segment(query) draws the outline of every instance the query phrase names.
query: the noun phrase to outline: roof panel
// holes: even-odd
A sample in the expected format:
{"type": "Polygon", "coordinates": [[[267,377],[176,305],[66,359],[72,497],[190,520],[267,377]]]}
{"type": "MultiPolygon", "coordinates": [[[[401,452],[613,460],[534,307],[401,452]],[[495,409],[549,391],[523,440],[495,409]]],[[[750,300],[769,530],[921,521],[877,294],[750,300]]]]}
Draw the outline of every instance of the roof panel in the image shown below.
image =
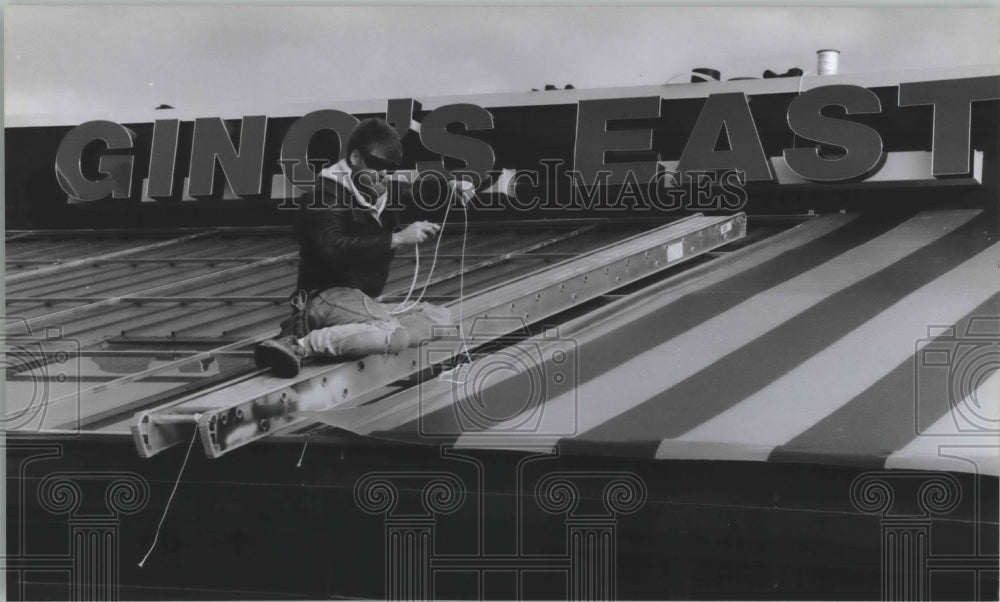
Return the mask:
{"type": "MultiPolygon", "coordinates": [[[[441,434],[433,442],[482,447],[558,445],[563,453],[655,454],[658,458],[813,462],[881,466],[888,461],[912,468],[946,466],[954,470],[999,474],[1000,462],[947,462],[921,438],[930,437],[956,444],[955,427],[939,436],[924,433],[953,412],[947,388],[955,382],[947,364],[929,373],[919,359],[922,345],[942,345],[953,354],[969,322],[977,318],[1000,322],[1000,281],[975,277],[1000,259],[995,220],[976,211],[924,212],[900,224],[898,219],[860,219],[823,236],[801,240],[797,248],[744,267],[720,269],[684,294],[643,295],[606,307],[603,323],[564,332],[579,344],[576,386],[534,404],[524,403],[524,382],[486,384],[478,399],[492,418],[473,428],[455,421],[473,406],[454,395],[431,415],[372,409],[349,424],[343,416],[330,421],[359,432],[407,440],[426,439],[428,431],[441,434]],[[540,416],[531,433],[519,432],[518,425],[527,424],[532,411],[540,416]],[[928,327],[936,323],[944,335],[928,336],[928,327]],[[526,409],[507,407],[518,398],[526,409]],[[921,463],[915,456],[919,449],[928,454],[921,463]]],[[[956,399],[968,400],[996,377],[997,364],[980,359],[980,369],[956,399]]],[[[966,427],[968,445],[996,445],[995,431],[966,427]]],[[[405,392],[384,401],[385,408],[414,407],[413,392],[405,392]]],[[[999,334],[968,343],[993,358],[999,334]]],[[[996,407],[981,399],[979,408],[996,407]]],[[[996,411],[980,408],[979,417],[996,411]]]]}
{"type": "MultiPolygon", "coordinates": [[[[89,231],[49,234],[24,233],[6,245],[50,263],[34,274],[25,269],[8,284],[8,315],[17,315],[35,333],[52,326],[60,327],[60,341],[42,341],[40,355],[45,356],[61,346],[80,346],[71,366],[62,371],[64,383],[48,388],[47,399],[59,399],[43,411],[46,428],[70,422],[77,413],[99,426],[121,420],[113,416],[117,409],[157,402],[253,369],[247,351],[214,353],[217,348],[247,347],[245,341],[272,333],[288,311],[285,300],[295,284],[297,256],[295,244],[285,229],[161,232],[155,237],[117,232],[105,236],[89,231]]],[[[463,228],[451,224],[441,238],[438,261],[434,265],[434,280],[446,284],[457,278],[462,263],[458,257],[465,244],[466,270],[475,271],[488,263],[506,263],[505,270],[489,272],[468,286],[489,285],[502,273],[529,270],[539,262],[520,260],[516,254],[545,248],[586,232],[585,224],[573,219],[563,223],[528,222],[512,234],[508,224],[470,224],[463,244],[463,228]]],[[[410,287],[416,258],[404,251],[393,264],[386,295],[404,295],[410,287]]],[[[17,369],[9,374],[13,393],[32,407],[32,387],[49,384],[52,375],[17,369]]],[[[433,263],[426,252],[419,265],[418,284],[425,282],[433,263]]]]}
{"type": "MultiPolygon", "coordinates": [[[[937,323],[962,332],[974,318],[1000,316],[1000,283],[971,276],[1000,260],[995,221],[975,210],[926,212],[908,217],[833,215],[783,223],[767,220],[749,229],[747,237],[691,267],[669,271],[662,282],[647,282],[563,317],[562,332],[578,345],[574,386],[542,400],[542,420],[529,438],[509,427],[525,418],[523,382],[486,382],[480,399],[493,418],[475,428],[457,430],[456,413],[465,406],[448,382],[439,408],[417,420],[414,403],[419,388],[389,390],[354,414],[342,413],[330,422],[358,433],[408,441],[424,441],[429,427],[447,434],[431,441],[478,446],[558,445],[564,453],[644,454],[648,457],[836,463],[971,470],[940,459],[932,442],[962,442],[947,399],[948,371],[913,378],[920,345],[947,346],[954,338],[926,335],[926,326],[937,323]],[[935,394],[921,399],[917,392],[934,389],[935,394]],[[572,416],[572,430],[558,426],[572,416]]],[[[65,337],[40,343],[41,355],[80,341],[83,351],[62,382],[35,376],[38,366],[13,374],[7,391],[20,400],[21,420],[29,423],[43,384],[62,401],[44,409],[45,426],[71,422],[75,411],[94,429],[125,432],[133,411],[253,373],[246,339],[269,335],[287,312],[284,299],[294,284],[294,244],[280,231],[258,235],[216,234],[89,266],[84,277],[73,267],[14,282],[9,293],[36,296],[54,291],[90,299],[119,294],[139,294],[112,305],[98,305],[49,321],[36,319],[75,306],[67,302],[10,304],[8,314],[19,311],[40,326],[62,324],[65,337]],[[183,261],[164,266],[147,260],[194,257],[239,259],[238,263],[183,261]],[[292,257],[233,272],[229,270],[280,254],[292,257]],[[141,294],[150,289],[161,291],[143,302],[141,294]],[[211,351],[236,349],[236,356],[211,351]]],[[[433,274],[444,279],[426,288],[432,298],[457,297],[461,279],[466,295],[652,228],[655,222],[574,223],[518,228],[475,225],[466,242],[465,274],[460,277],[461,228],[448,229],[433,274]]],[[[961,401],[972,421],[986,406],[974,396],[996,381],[996,366],[990,365],[967,388],[961,401]]],[[[402,295],[409,289],[415,258],[402,252],[394,264],[385,294],[402,295]]],[[[474,353],[475,366],[506,357],[499,347],[474,353]]],[[[78,248],[61,242],[36,256],[61,259],[55,254],[78,248]]],[[[88,247],[92,251],[128,248],[126,240],[88,247]]],[[[429,253],[422,255],[418,283],[423,283],[430,269],[429,253]]],[[[997,475],[1000,465],[983,459],[976,470],[997,475]]],[[[536,339],[513,341],[512,351],[536,339]]]]}

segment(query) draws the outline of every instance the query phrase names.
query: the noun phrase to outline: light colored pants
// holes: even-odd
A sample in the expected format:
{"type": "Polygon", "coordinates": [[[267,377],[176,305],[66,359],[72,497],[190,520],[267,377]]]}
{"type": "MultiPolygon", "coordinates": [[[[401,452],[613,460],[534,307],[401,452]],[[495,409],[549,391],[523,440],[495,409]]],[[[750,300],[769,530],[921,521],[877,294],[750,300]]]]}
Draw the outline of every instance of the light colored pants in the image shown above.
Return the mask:
{"type": "Polygon", "coordinates": [[[453,324],[451,312],[446,308],[426,303],[420,303],[403,313],[395,316],[388,312],[396,306],[378,303],[357,289],[347,288],[333,288],[318,292],[310,298],[305,308],[305,328],[309,331],[300,340],[310,356],[347,357],[361,357],[377,353],[396,353],[433,337],[433,327],[453,324]]]}

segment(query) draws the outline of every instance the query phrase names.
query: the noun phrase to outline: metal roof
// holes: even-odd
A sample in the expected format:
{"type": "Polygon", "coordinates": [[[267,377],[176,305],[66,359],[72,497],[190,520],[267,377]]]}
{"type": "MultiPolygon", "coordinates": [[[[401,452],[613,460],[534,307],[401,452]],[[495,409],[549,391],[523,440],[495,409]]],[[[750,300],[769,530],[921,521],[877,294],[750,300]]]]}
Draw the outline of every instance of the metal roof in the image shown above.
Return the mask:
{"type": "MultiPolygon", "coordinates": [[[[829,463],[998,473],[995,403],[999,387],[995,359],[1000,327],[1000,281],[994,277],[1000,257],[995,216],[974,209],[886,217],[844,214],[750,219],[746,239],[557,315],[558,339],[537,328],[515,339],[481,349],[466,366],[446,376],[381,388],[350,408],[313,413],[310,418],[361,434],[415,442],[482,447],[559,447],[562,452],[670,458],[829,463]],[[567,352],[572,360],[562,382],[551,384],[553,348],[567,352]],[[526,387],[541,383],[539,403],[524,405],[526,387]],[[471,407],[480,412],[472,423],[462,422],[471,407]]],[[[22,430],[83,429],[111,435],[127,433],[134,413],[257,378],[249,349],[253,342],[274,335],[294,283],[297,250],[282,228],[225,228],[168,232],[7,232],[8,349],[6,427],[22,430]]],[[[471,224],[462,278],[467,296],[652,229],[663,221],[558,220],[539,222],[471,224]]],[[[429,297],[444,303],[458,296],[461,231],[447,230],[429,297]]],[[[386,295],[404,294],[412,276],[411,257],[395,260],[386,295]]],[[[296,433],[323,433],[324,428],[298,426],[296,433]]]]}
{"type": "MultiPolygon", "coordinates": [[[[19,350],[7,372],[8,428],[34,429],[89,428],[123,414],[122,408],[138,408],[252,371],[251,343],[275,335],[278,324],[288,313],[287,299],[296,279],[297,249],[286,228],[244,228],[160,233],[157,237],[139,232],[8,232],[6,296],[8,342],[19,350]]],[[[466,292],[476,291],[514,272],[524,272],[557,262],[584,249],[650,228],[653,223],[604,225],[600,220],[522,223],[512,235],[505,224],[471,224],[466,247],[466,292]]],[[[437,299],[456,295],[462,233],[458,228],[444,232],[433,284],[427,290],[428,298],[437,299]]],[[[413,274],[413,254],[398,254],[386,287],[386,298],[405,293],[413,274]]],[[[419,281],[424,283],[430,265],[422,263],[419,281]]]]}

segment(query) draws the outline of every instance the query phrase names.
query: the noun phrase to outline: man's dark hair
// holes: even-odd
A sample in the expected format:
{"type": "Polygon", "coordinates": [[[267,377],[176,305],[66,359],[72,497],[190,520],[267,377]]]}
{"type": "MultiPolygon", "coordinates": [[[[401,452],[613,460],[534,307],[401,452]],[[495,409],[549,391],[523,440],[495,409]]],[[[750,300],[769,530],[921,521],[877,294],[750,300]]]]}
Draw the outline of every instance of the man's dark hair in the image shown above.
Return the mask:
{"type": "Polygon", "coordinates": [[[401,141],[397,131],[383,119],[375,118],[369,118],[360,122],[351,134],[347,143],[346,156],[350,156],[354,150],[369,154],[377,150],[384,159],[393,162],[400,162],[403,156],[401,141]]]}

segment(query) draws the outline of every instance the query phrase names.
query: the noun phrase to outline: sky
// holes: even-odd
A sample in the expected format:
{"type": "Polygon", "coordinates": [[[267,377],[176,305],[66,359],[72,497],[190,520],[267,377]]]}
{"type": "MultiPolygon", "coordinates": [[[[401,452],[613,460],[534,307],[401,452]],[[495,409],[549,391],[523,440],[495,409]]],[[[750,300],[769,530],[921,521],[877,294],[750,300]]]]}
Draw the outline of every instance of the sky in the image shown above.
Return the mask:
{"type": "Polygon", "coordinates": [[[135,7],[11,6],[4,13],[4,102],[6,115],[71,114],[148,110],[162,103],[207,111],[230,105],[269,106],[328,101],[525,91],[551,84],[586,88],[660,84],[695,67],[718,68],[724,78],[760,76],[765,69],[783,72],[792,66],[815,71],[817,49],[839,48],[841,74],[1000,63],[1000,9],[790,8],[424,7],[135,7]]]}

